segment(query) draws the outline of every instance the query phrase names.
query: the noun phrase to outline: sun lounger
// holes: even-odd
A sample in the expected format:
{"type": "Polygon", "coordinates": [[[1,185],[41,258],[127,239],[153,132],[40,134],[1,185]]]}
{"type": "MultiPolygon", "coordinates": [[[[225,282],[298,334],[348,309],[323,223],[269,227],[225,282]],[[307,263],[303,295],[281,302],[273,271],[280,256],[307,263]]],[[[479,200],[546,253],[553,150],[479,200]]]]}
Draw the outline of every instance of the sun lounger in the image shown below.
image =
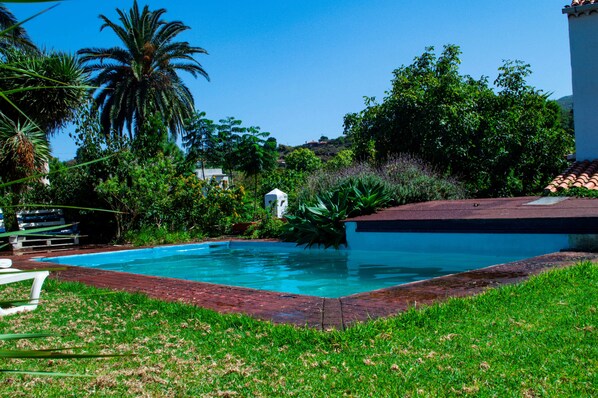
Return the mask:
{"type": "Polygon", "coordinates": [[[9,259],[0,259],[0,285],[13,283],[28,280],[33,280],[29,301],[26,304],[13,306],[8,308],[0,308],[0,316],[2,316],[36,309],[39,301],[42,286],[49,273],[48,271],[22,271],[11,267],[13,262],[9,259]]]}

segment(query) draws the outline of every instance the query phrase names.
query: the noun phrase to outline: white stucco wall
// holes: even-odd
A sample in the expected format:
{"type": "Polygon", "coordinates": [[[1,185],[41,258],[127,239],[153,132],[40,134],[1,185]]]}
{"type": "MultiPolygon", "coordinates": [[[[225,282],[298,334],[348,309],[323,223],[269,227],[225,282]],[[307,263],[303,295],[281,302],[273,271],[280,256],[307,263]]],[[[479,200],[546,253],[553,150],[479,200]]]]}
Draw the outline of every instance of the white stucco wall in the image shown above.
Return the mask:
{"type": "Polygon", "coordinates": [[[563,12],[568,15],[572,72],[572,77],[576,147],[576,157],[578,161],[598,159],[598,11],[598,3],[583,6],[566,8],[563,12]]]}

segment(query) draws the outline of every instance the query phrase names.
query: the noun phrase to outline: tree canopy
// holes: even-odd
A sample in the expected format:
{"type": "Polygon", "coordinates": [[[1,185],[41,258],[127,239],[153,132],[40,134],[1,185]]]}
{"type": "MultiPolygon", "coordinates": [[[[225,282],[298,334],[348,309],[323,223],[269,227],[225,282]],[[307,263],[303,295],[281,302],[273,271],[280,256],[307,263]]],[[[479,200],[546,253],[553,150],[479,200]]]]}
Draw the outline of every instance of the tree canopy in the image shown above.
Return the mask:
{"type": "Polygon", "coordinates": [[[322,163],[321,159],[317,157],[313,151],[307,148],[298,148],[293,151],[285,156],[286,167],[291,170],[307,172],[314,172],[322,167],[322,163]]]}
{"type": "Polygon", "coordinates": [[[559,106],[544,93],[527,84],[526,79],[531,73],[529,65],[516,61],[507,61],[501,66],[493,88],[486,77],[476,79],[459,73],[460,48],[449,44],[438,57],[430,47],[410,65],[395,69],[391,88],[381,103],[372,98],[366,99],[366,107],[362,112],[345,115],[345,133],[353,141],[356,159],[372,159],[382,161],[398,154],[410,154],[421,158],[446,173],[462,179],[474,194],[480,196],[496,196],[523,195],[538,192],[557,173],[564,167],[564,158],[572,149],[572,139],[561,126],[559,106]]]}

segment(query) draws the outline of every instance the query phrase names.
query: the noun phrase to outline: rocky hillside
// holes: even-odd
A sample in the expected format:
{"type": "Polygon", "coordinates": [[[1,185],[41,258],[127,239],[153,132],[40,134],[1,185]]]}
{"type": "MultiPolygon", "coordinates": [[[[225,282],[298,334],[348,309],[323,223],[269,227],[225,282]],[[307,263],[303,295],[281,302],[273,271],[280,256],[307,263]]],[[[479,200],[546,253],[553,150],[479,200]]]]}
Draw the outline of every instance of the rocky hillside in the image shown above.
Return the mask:
{"type": "Polygon", "coordinates": [[[346,149],[350,149],[351,146],[349,141],[346,137],[342,136],[334,139],[329,139],[326,137],[322,137],[317,141],[311,141],[298,146],[293,146],[279,145],[280,156],[282,157],[296,149],[301,148],[307,148],[311,150],[324,161],[327,161],[336,155],[340,151],[346,149]]]}

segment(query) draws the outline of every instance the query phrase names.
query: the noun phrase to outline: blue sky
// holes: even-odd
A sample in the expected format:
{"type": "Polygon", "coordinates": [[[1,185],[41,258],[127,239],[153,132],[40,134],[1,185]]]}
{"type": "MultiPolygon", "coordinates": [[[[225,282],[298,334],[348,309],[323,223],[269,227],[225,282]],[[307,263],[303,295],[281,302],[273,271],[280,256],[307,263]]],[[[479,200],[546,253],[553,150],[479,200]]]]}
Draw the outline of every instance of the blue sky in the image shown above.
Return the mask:
{"type": "MultiPolygon", "coordinates": [[[[383,97],[390,84],[393,69],[408,64],[428,46],[435,46],[439,50],[446,44],[458,44],[463,51],[461,72],[475,77],[488,76],[493,80],[503,59],[520,59],[532,65],[533,74],[528,83],[558,98],[571,93],[571,80],[567,20],[560,12],[567,0],[498,1],[462,0],[417,2],[402,0],[330,0],[194,1],[188,0],[168,1],[150,0],[139,4],[168,10],[164,19],[182,21],[192,28],[179,37],[207,50],[210,54],[198,58],[210,75],[211,80],[185,78],[195,98],[197,108],[206,112],[208,118],[215,120],[230,116],[240,119],[247,125],[256,125],[269,132],[283,144],[297,145],[324,135],[334,137],[342,135],[343,115],[363,109],[363,96],[383,97]]],[[[116,20],[116,8],[129,8],[133,0],[69,0],[61,3],[58,7],[27,23],[25,27],[39,46],[72,52],[84,47],[107,47],[119,44],[110,30],[100,31],[99,13],[116,20]]],[[[64,132],[52,139],[53,154],[63,160],[73,158],[76,148],[64,132]]],[[[22,20],[52,3],[6,5],[22,20]]]]}

